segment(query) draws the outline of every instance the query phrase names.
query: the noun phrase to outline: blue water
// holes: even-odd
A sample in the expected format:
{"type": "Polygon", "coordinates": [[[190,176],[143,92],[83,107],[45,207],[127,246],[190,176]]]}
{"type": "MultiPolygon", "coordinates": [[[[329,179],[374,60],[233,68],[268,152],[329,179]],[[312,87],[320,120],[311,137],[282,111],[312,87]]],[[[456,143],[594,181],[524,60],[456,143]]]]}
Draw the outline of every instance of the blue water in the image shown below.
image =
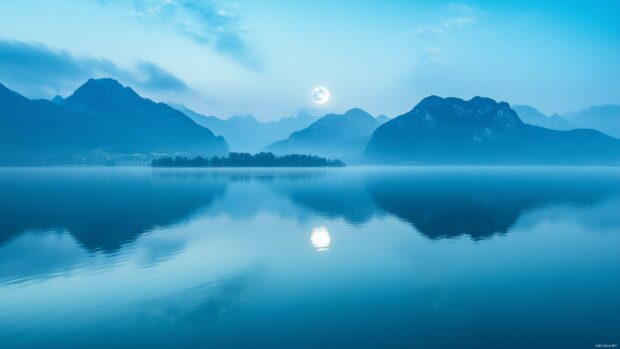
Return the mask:
{"type": "Polygon", "coordinates": [[[438,168],[359,168],[296,170],[243,169],[179,170],[140,168],[84,168],[0,169],[0,348],[501,348],[593,348],[598,344],[620,343],[620,168],[438,168]]]}

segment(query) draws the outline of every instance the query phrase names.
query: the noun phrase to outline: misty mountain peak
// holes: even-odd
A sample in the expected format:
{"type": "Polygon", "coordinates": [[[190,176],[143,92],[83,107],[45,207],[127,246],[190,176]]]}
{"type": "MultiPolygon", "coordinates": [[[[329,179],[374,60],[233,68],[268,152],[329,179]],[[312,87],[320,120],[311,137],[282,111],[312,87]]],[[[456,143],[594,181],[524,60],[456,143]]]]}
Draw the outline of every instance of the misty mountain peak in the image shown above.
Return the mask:
{"type": "Polygon", "coordinates": [[[83,85],[86,86],[97,86],[102,87],[111,91],[116,90],[122,90],[125,88],[121,83],[116,80],[112,78],[101,78],[95,79],[91,78],[83,85]]]}
{"type": "Polygon", "coordinates": [[[234,115],[227,119],[229,122],[241,124],[254,124],[259,123],[253,115],[234,115]]]}
{"type": "Polygon", "coordinates": [[[383,124],[391,120],[390,119],[387,115],[381,114],[374,118],[379,124],[383,124]]]}
{"type": "Polygon", "coordinates": [[[372,118],[372,116],[370,114],[363,110],[359,108],[354,108],[349,110],[344,113],[344,116],[349,117],[359,117],[368,118],[368,117],[372,118]]]}
{"type": "Polygon", "coordinates": [[[557,130],[570,130],[576,127],[561,116],[556,114],[549,116],[541,112],[535,108],[527,105],[513,105],[512,109],[517,113],[519,117],[524,123],[541,127],[557,130]]]}
{"type": "Polygon", "coordinates": [[[86,99],[95,98],[100,100],[103,99],[110,99],[127,101],[133,99],[142,99],[138,94],[129,87],[124,86],[116,80],[109,78],[102,78],[98,79],[90,79],[76,90],[72,96],[67,99],[73,99],[77,98],[81,99],[86,98],[86,99]]]}

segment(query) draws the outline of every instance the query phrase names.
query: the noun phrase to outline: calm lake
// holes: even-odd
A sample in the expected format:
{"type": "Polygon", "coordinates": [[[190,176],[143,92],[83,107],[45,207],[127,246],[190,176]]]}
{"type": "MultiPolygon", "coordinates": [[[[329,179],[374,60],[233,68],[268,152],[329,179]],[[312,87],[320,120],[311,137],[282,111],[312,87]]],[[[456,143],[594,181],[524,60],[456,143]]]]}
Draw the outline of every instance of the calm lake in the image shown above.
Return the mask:
{"type": "Polygon", "coordinates": [[[457,167],[391,168],[350,168],[332,169],[164,169],[138,168],[58,168],[0,169],[0,349],[13,348],[555,348],[593,348],[598,344],[620,344],[620,168],[457,167]]]}

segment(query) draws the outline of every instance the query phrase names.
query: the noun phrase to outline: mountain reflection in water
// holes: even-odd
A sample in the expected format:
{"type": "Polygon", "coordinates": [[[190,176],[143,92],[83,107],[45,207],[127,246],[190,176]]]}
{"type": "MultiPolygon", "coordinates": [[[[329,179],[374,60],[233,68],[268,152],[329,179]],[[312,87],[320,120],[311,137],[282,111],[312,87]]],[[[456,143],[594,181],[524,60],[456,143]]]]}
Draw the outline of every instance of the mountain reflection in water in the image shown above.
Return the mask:
{"type": "Polygon", "coordinates": [[[499,234],[506,234],[524,213],[539,208],[556,205],[566,205],[586,208],[616,196],[620,193],[620,177],[614,169],[510,168],[439,168],[402,169],[289,170],[205,170],[104,169],[29,169],[0,171],[0,205],[2,212],[0,244],[25,231],[66,229],[87,249],[112,252],[141,234],[157,227],[177,224],[201,212],[206,215],[225,214],[235,218],[250,219],[261,212],[303,219],[304,215],[315,214],[330,219],[342,218],[352,225],[363,225],[373,218],[390,214],[412,225],[418,232],[432,239],[451,238],[466,234],[476,240],[499,234]]]}
{"type": "Polygon", "coordinates": [[[317,348],[502,347],[590,347],[596,343],[614,343],[617,337],[620,281],[617,247],[620,242],[620,170],[613,168],[463,167],[353,168],[335,169],[161,169],[139,168],[54,168],[0,169],[0,342],[3,348],[108,347],[132,348],[137,347],[317,348]]]}

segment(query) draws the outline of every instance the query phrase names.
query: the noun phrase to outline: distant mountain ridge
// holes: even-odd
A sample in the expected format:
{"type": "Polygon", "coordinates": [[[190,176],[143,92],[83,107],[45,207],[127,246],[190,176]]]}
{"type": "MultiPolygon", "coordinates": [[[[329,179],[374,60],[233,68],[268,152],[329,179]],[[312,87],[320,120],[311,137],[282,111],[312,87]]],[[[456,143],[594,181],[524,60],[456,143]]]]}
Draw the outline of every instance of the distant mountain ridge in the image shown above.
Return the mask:
{"type": "Polygon", "coordinates": [[[291,153],[313,154],[323,156],[340,158],[350,160],[360,156],[371,134],[381,124],[373,116],[361,109],[357,108],[348,111],[343,114],[327,114],[304,129],[293,133],[286,139],[270,145],[267,150],[280,154],[291,153]]]}
{"type": "Polygon", "coordinates": [[[563,115],[563,118],[575,125],[582,128],[592,128],[617,138],[620,138],[620,105],[597,105],[580,111],[572,112],[563,115]]]}
{"type": "Polygon", "coordinates": [[[214,136],[211,131],[198,125],[182,113],[162,103],[156,103],[140,96],[136,92],[112,79],[91,79],[81,86],[70,96],[60,103],[41,100],[30,100],[2,86],[0,92],[0,142],[1,162],[11,164],[30,164],[100,162],[120,156],[132,156],[138,154],[147,158],[152,154],[170,154],[183,153],[213,155],[227,153],[227,144],[223,138],[214,136]]]}
{"type": "Polygon", "coordinates": [[[554,114],[549,116],[542,113],[533,107],[525,105],[516,105],[512,107],[522,120],[526,123],[537,126],[558,130],[570,130],[579,128],[592,129],[596,130],[616,138],[620,138],[620,106],[616,105],[602,105],[594,106],[578,111],[571,112],[560,115],[554,114]]]}
{"type": "Polygon", "coordinates": [[[318,117],[302,112],[299,113],[295,116],[284,117],[276,121],[264,122],[260,122],[250,115],[244,116],[234,116],[227,119],[223,119],[198,113],[182,105],[172,104],[172,106],[185,114],[198,124],[209,129],[216,134],[224,137],[227,141],[232,151],[244,151],[255,152],[260,150],[272,143],[287,137],[292,133],[305,128],[318,119],[318,117]]]}
{"type": "Polygon", "coordinates": [[[524,105],[515,105],[511,107],[517,114],[523,122],[532,125],[557,130],[571,130],[579,127],[574,125],[559,115],[555,114],[548,116],[530,106],[524,105]]]}
{"type": "Polygon", "coordinates": [[[424,99],[410,111],[382,125],[374,132],[365,152],[366,158],[375,162],[402,163],[505,164],[599,164],[620,163],[620,141],[593,130],[556,131],[525,124],[510,107],[507,103],[481,97],[476,97],[468,101],[456,98],[443,98],[436,96],[431,96],[424,99]]]}

